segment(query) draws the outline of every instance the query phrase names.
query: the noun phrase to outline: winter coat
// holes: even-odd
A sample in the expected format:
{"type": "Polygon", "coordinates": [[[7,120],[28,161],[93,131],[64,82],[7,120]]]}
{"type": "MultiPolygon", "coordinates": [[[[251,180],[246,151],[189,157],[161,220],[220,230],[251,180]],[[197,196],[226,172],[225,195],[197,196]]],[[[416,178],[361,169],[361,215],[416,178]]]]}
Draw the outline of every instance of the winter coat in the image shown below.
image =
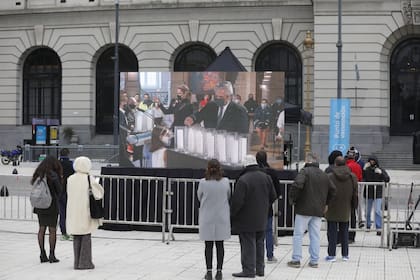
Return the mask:
{"type": "Polygon", "coordinates": [[[271,126],[271,122],[272,116],[271,117],[272,112],[269,106],[267,104],[267,107],[263,109],[261,106],[258,106],[255,111],[254,122],[254,127],[263,129],[268,128],[271,126]]]}
{"type": "Polygon", "coordinates": [[[336,166],[331,169],[331,173],[327,175],[336,187],[336,195],[334,199],[332,199],[328,205],[328,210],[325,216],[328,221],[341,222],[348,222],[350,215],[352,198],[357,199],[358,193],[358,186],[356,177],[350,170],[347,166],[336,166]]]}
{"type": "Polygon", "coordinates": [[[59,207],[58,200],[63,190],[63,187],[60,179],[57,173],[53,171],[51,171],[49,176],[47,176],[47,185],[50,191],[52,199],[50,207],[49,207],[45,209],[34,208],[33,213],[37,214],[48,215],[58,215],[59,211],[59,207]]]}
{"type": "Polygon", "coordinates": [[[174,116],[174,120],[172,126],[172,127],[179,126],[184,126],[184,122],[185,118],[193,114],[193,106],[191,103],[189,99],[184,99],[180,100],[174,99],[173,101],[172,99],[170,106],[166,109],[161,103],[159,107],[163,112],[165,114],[173,114],[174,116]]]}
{"type": "Polygon", "coordinates": [[[200,202],[199,215],[199,235],[201,240],[208,241],[215,241],[226,240],[230,238],[231,233],[229,200],[231,195],[229,180],[227,178],[223,178],[219,181],[202,179],[200,180],[197,192],[197,197],[200,202]]]}
{"type": "Polygon", "coordinates": [[[346,164],[350,169],[353,174],[357,177],[358,182],[362,181],[363,178],[362,169],[358,163],[353,159],[348,159],[346,162],[346,164]]]}
{"type": "MultiPolygon", "coordinates": [[[[365,165],[363,169],[363,180],[366,182],[389,182],[390,178],[385,169],[379,167],[378,161],[376,157],[369,157],[368,161],[365,165]],[[372,166],[369,161],[371,159],[375,160],[376,164],[372,166]]],[[[364,198],[366,198],[366,194],[368,199],[382,198],[383,192],[383,185],[376,185],[376,190],[374,185],[365,185],[364,192],[364,198]]]]}
{"type": "Polygon", "coordinates": [[[88,176],[90,176],[91,188],[95,199],[102,199],[104,194],[104,188],[98,183],[97,183],[93,177],[88,174],[91,169],[91,161],[86,157],[78,157],[74,162],[74,167],[75,173],[68,178],[67,185],[67,194],[68,198],[67,203],[67,209],[66,226],[68,234],[77,235],[84,235],[92,233],[100,224],[100,219],[92,219],[90,215],[89,200],[89,189],[88,176]]]}
{"type": "Polygon", "coordinates": [[[322,217],[324,214],[325,206],[334,198],[336,191],[336,187],[330,180],[327,174],[320,169],[318,163],[306,163],[304,167],[300,171],[296,177],[289,191],[289,203],[295,206],[295,213],[300,215],[322,217]]]}
{"type": "Polygon", "coordinates": [[[272,180],[264,171],[256,165],[252,165],[246,167],[237,180],[232,198],[231,205],[232,229],[236,232],[254,232],[265,231],[267,220],[269,206],[275,201],[276,197],[275,191],[272,180]]]}
{"type": "Polygon", "coordinates": [[[67,192],[67,178],[73,174],[74,174],[73,163],[68,157],[62,157],[64,156],[60,157],[60,162],[63,169],[63,190],[62,195],[66,196],[67,192]]]}

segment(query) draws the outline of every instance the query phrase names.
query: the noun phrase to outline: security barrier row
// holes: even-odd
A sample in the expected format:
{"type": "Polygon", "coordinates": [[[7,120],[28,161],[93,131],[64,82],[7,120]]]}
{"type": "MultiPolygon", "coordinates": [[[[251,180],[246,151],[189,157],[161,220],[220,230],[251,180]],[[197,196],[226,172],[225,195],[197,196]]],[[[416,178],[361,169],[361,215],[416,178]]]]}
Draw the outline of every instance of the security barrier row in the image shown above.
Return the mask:
{"type": "MultiPolygon", "coordinates": [[[[198,230],[199,202],[197,198],[199,179],[134,176],[100,175],[99,179],[105,190],[103,204],[106,211],[104,220],[104,224],[120,224],[146,226],[157,228],[162,232],[162,242],[169,242],[174,239],[174,231],[185,229],[194,231],[198,230]]],[[[366,215],[368,211],[368,200],[364,198],[364,189],[368,187],[373,188],[375,194],[377,187],[383,187],[383,196],[380,213],[371,220],[374,227],[376,219],[381,218],[382,226],[375,231],[382,233],[380,246],[384,248],[385,238],[387,239],[387,245],[391,249],[398,238],[398,234],[420,232],[420,226],[415,211],[409,222],[410,229],[406,223],[409,213],[420,200],[420,190],[419,185],[386,184],[382,182],[359,182],[359,206],[357,210],[356,221],[350,225],[349,231],[366,231],[366,215]],[[407,194],[411,195],[410,201],[407,194]],[[363,223],[365,227],[361,227],[363,223]]],[[[32,212],[32,208],[29,202],[30,187],[29,183],[30,177],[20,176],[18,182],[13,182],[13,177],[1,176],[3,181],[8,180],[9,184],[9,196],[0,196],[0,219],[7,220],[34,220],[38,219],[32,212]]],[[[291,234],[294,227],[294,207],[289,204],[287,199],[289,190],[293,181],[289,180],[280,180],[281,190],[279,198],[273,205],[274,212],[273,225],[275,244],[279,235],[291,234]]],[[[235,181],[230,179],[231,188],[233,193],[235,181]]],[[[326,221],[324,220],[322,230],[326,229],[326,221]]]]}

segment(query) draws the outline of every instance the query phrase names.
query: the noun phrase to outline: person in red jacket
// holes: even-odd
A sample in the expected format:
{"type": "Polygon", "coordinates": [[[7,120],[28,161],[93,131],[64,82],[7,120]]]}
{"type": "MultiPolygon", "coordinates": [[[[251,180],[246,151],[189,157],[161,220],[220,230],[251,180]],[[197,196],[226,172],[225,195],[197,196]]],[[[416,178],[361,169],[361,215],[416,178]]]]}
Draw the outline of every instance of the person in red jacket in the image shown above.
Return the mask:
{"type": "MultiPolygon", "coordinates": [[[[363,176],[363,172],[361,167],[360,166],[355,160],[355,151],[353,150],[349,150],[346,155],[346,164],[354,175],[358,178],[358,182],[362,181],[363,176]]],[[[350,228],[355,230],[356,226],[356,210],[358,209],[352,208],[351,211],[350,228]]],[[[354,243],[355,239],[356,233],[355,231],[350,231],[349,234],[349,243],[354,243]]]]}

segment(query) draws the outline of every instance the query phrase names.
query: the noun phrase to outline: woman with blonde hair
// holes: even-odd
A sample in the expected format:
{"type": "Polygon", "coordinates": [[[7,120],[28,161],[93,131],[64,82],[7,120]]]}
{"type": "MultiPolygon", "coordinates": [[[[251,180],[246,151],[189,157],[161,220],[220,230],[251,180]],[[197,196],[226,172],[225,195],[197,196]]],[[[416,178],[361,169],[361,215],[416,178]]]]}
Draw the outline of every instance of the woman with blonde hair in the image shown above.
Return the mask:
{"type": "Polygon", "coordinates": [[[101,219],[93,219],[90,214],[89,199],[90,189],[96,200],[103,198],[104,190],[102,186],[95,181],[94,177],[89,174],[92,165],[89,158],[82,156],[75,159],[73,166],[75,171],[75,173],[68,178],[67,185],[67,193],[68,197],[67,206],[67,218],[66,222],[67,232],[73,236],[74,262],[74,269],[93,269],[94,265],[92,261],[91,234],[101,223],[101,219]]]}
{"type": "Polygon", "coordinates": [[[198,200],[200,201],[199,218],[199,235],[201,240],[205,241],[205,256],[207,272],[204,278],[207,280],[212,280],[212,270],[213,248],[214,242],[216,245],[217,267],[216,280],[222,280],[222,270],[224,255],[224,240],[229,239],[231,235],[230,216],[230,210],[229,201],[231,192],[228,178],[224,177],[219,161],[215,159],[211,159],[208,163],[204,178],[200,180],[197,192],[198,200]]]}

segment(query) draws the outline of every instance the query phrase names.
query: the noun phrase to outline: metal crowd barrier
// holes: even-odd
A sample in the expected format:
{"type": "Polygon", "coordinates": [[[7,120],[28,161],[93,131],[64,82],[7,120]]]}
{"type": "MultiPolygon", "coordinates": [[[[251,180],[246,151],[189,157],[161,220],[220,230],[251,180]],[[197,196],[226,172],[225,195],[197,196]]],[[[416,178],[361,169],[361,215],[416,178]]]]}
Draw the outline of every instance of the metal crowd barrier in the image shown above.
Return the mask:
{"type": "Polygon", "coordinates": [[[419,209],[420,195],[420,184],[408,184],[390,183],[387,194],[389,198],[387,219],[388,245],[389,250],[395,249],[400,246],[415,247],[420,247],[420,213],[418,213],[419,209]]]}
{"type": "MultiPolygon", "coordinates": [[[[103,200],[103,204],[106,211],[103,223],[150,226],[162,228],[162,242],[174,240],[174,229],[198,230],[198,223],[199,203],[196,195],[200,179],[135,176],[99,175],[99,179],[105,190],[105,196],[103,200]],[[165,233],[169,234],[165,238],[165,233]]],[[[367,200],[363,198],[363,190],[366,185],[383,185],[383,199],[381,215],[382,219],[381,238],[381,247],[383,247],[386,229],[388,243],[391,249],[393,234],[405,232],[404,223],[407,218],[407,211],[404,207],[404,199],[408,199],[408,185],[392,184],[387,188],[384,182],[359,182],[359,206],[356,226],[348,228],[352,231],[364,231],[366,228],[359,228],[357,222],[365,222],[367,209],[367,200]]],[[[32,213],[32,208],[29,201],[30,185],[30,176],[7,175],[2,177],[3,182],[7,181],[9,197],[0,197],[0,220],[36,220],[37,216],[32,213]]],[[[292,233],[294,228],[294,207],[288,204],[288,193],[293,180],[279,180],[282,190],[279,198],[273,205],[274,212],[273,223],[274,243],[278,244],[278,236],[285,232],[292,233]]],[[[420,232],[420,224],[416,219],[420,217],[416,214],[412,222],[416,226],[415,230],[420,232]]],[[[412,198],[420,197],[418,185],[412,198]]],[[[233,194],[235,180],[230,180],[231,189],[233,194]]],[[[326,230],[326,222],[324,218],[322,230],[326,230]]],[[[372,225],[375,226],[375,218],[372,218],[372,225]]]]}
{"type": "Polygon", "coordinates": [[[166,183],[167,177],[131,176],[107,175],[99,175],[100,181],[105,190],[105,195],[103,201],[105,212],[103,223],[139,225],[160,227],[162,232],[162,242],[165,242],[166,210],[167,188],[166,183]]]}
{"type": "MultiPolygon", "coordinates": [[[[167,222],[169,231],[167,241],[168,244],[170,239],[175,240],[174,233],[173,234],[174,229],[194,229],[198,230],[199,226],[198,224],[199,202],[197,196],[197,191],[200,179],[176,178],[168,178],[168,207],[167,211],[168,215],[167,222]]],[[[235,180],[230,180],[231,190],[233,194],[235,180]]]]}

